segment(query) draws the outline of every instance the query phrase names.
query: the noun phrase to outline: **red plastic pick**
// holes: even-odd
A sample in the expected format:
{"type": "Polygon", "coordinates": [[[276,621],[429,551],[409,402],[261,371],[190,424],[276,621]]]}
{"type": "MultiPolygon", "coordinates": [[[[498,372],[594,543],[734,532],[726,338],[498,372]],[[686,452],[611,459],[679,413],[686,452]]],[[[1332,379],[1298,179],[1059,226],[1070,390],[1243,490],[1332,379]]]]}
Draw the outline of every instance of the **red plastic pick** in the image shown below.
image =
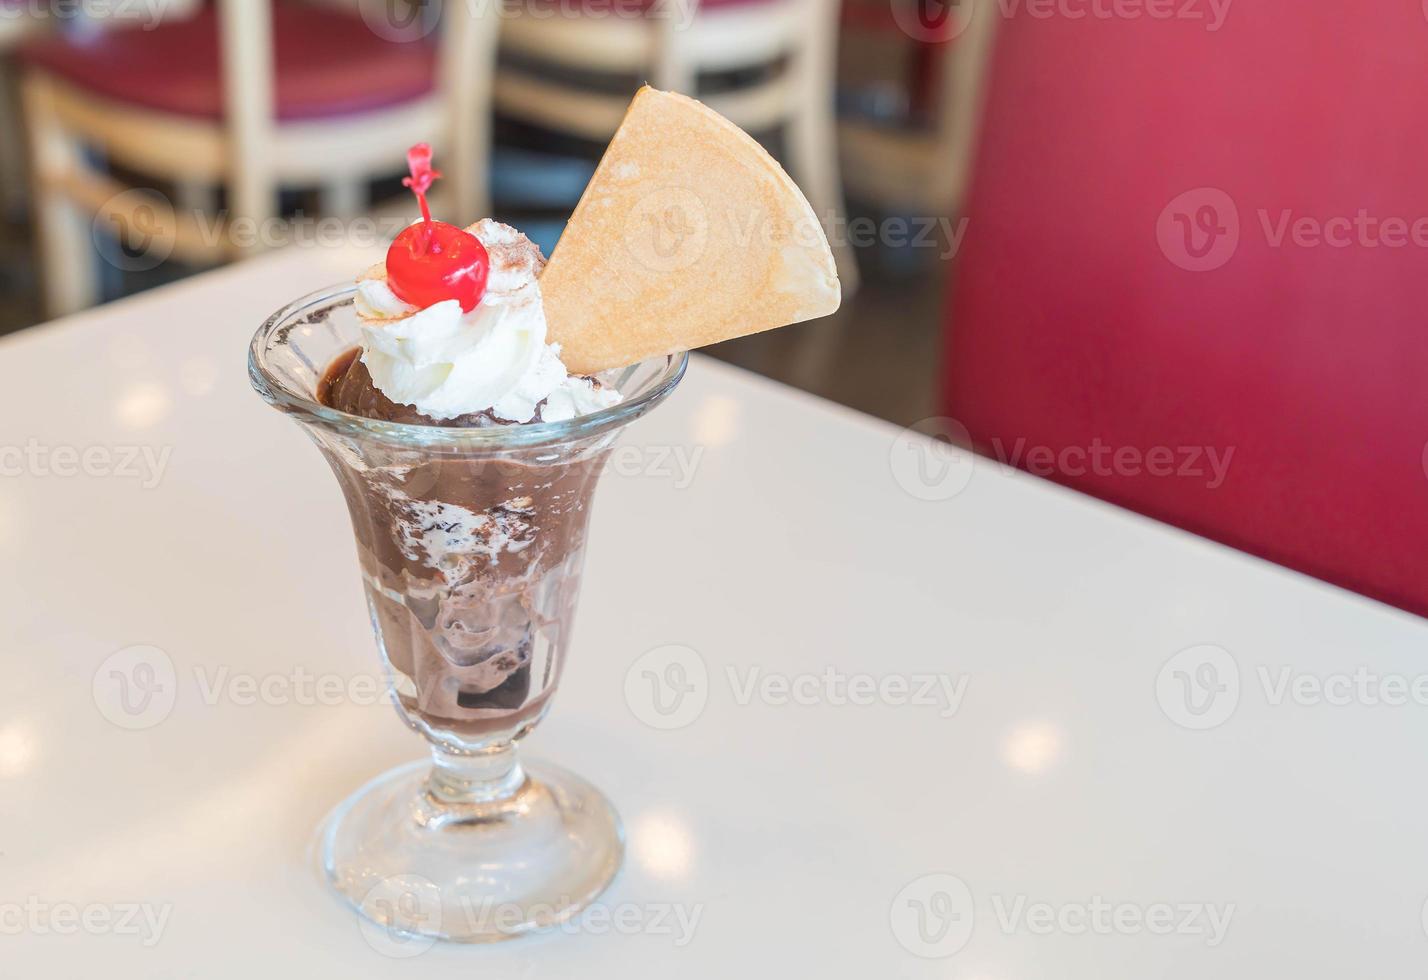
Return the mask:
{"type": "Polygon", "coordinates": [[[433,220],[427,198],[431,185],[442,175],[431,166],[432,150],[428,143],[419,143],[406,154],[411,174],[402,183],[416,194],[423,217],[422,223],[411,225],[397,236],[387,254],[388,283],[394,294],[407,303],[422,308],[447,300],[458,299],[464,312],[470,312],[478,305],[484,293],[489,274],[489,257],[483,245],[475,236],[450,224],[433,220]]]}

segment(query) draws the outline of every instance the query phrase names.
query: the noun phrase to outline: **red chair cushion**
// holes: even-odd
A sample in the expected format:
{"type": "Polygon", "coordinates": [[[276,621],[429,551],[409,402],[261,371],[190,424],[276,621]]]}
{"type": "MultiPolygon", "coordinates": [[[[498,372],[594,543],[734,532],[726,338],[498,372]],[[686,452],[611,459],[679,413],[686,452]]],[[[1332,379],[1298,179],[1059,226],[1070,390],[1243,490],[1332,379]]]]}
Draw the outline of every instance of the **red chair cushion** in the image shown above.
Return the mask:
{"type": "Polygon", "coordinates": [[[1428,615],[1428,327],[1428,185],[1422,166],[1428,155],[1428,88],[1421,83],[1427,24],[1419,3],[1357,5],[1351,17],[1339,5],[1260,0],[1234,7],[1218,32],[1191,20],[1012,17],[1002,23],[949,325],[945,412],[965,424],[982,453],[1020,456],[1019,464],[1072,487],[1404,608],[1428,615]],[[1154,475],[1144,468],[1154,447],[1167,447],[1183,467],[1182,446],[1234,453],[1220,486],[1203,458],[1192,475],[1154,475]],[[1127,448],[1122,464],[1093,467],[1082,454],[1098,445],[1127,448]],[[1357,230],[1359,211],[1385,226],[1357,230]],[[1226,199],[1238,209],[1238,243],[1226,199]],[[1313,243],[1318,226],[1336,243],[1313,243]],[[1031,446],[1048,449],[1029,464],[1031,446]]]}
{"type": "MultiPolygon", "coordinates": [[[[273,8],[277,117],[285,121],[335,117],[397,105],[433,91],[436,60],[434,45],[429,39],[401,42],[383,39],[359,17],[332,10],[278,2],[273,8]]],[[[191,19],[161,24],[153,29],[120,28],[88,38],[48,37],[25,45],[23,59],[105,99],[178,115],[216,119],[223,115],[220,49],[215,10],[207,6],[191,19]]]]}
{"type": "MultiPolygon", "coordinates": [[[[663,0],[542,0],[543,5],[562,11],[569,9],[583,10],[590,16],[629,16],[634,13],[646,14],[663,0]]],[[[699,0],[698,10],[702,12],[722,8],[757,5],[781,2],[783,0],[699,0]]],[[[676,15],[681,14],[685,8],[675,5],[676,15]]]]}

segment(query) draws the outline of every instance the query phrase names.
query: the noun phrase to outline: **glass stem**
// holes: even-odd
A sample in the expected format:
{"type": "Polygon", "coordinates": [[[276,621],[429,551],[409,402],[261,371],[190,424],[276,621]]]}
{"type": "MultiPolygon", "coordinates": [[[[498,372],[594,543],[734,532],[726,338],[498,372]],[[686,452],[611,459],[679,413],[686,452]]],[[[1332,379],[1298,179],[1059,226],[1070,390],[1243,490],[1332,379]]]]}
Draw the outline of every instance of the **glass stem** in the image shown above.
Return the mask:
{"type": "Polygon", "coordinates": [[[519,761],[513,740],[466,753],[453,753],[439,746],[432,746],[433,766],[427,781],[427,791],[433,802],[439,805],[454,807],[499,803],[515,796],[525,784],[527,777],[519,761]]]}

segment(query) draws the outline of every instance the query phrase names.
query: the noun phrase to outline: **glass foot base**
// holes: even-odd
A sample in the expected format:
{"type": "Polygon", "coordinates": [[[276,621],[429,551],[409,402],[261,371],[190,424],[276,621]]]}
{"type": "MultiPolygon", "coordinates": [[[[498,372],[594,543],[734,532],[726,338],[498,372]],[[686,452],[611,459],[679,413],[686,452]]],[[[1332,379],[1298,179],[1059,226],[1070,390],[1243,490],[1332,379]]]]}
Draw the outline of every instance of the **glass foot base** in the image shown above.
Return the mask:
{"type": "Polygon", "coordinates": [[[430,790],[431,763],[421,762],[399,767],[370,782],[333,811],[319,832],[317,856],[327,880],[362,916],[366,939],[392,956],[415,955],[437,939],[471,943],[503,940],[569,920],[594,900],[614,878],[623,858],[623,833],[617,813],[597,789],[575,775],[544,763],[531,764],[509,794],[488,802],[457,803],[441,800],[430,790]]]}

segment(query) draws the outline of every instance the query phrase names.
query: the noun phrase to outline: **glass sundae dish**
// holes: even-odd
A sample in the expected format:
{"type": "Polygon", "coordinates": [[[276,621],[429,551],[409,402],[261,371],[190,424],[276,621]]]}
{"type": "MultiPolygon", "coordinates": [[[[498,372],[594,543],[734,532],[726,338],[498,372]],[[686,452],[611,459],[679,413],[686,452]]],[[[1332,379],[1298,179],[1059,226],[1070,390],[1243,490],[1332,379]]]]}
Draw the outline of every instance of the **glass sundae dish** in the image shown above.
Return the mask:
{"type": "Polygon", "coordinates": [[[829,313],[839,304],[838,284],[825,237],[798,189],[751,139],[691,99],[644,89],[636,98],[548,265],[521,232],[488,219],[464,229],[432,220],[424,196],[437,175],[426,146],[413,147],[409,180],[424,213],[356,283],[315,293],[275,313],[257,333],[250,351],[250,376],[260,395],[304,426],[338,477],[350,513],[371,618],[400,715],[429,741],[432,758],[381,775],[339,806],[322,830],[319,860],[331,885],[367,918],[398,933],[472,942],[506,938],[571,918],[596,897],[618,871],[623,851],[619,817],[595,787],[555,766],[518,760],[515,744],[548,710],[568,654],[593,493],[618,432],[669,396],[684,373],[689,348],[829,313]]]}

